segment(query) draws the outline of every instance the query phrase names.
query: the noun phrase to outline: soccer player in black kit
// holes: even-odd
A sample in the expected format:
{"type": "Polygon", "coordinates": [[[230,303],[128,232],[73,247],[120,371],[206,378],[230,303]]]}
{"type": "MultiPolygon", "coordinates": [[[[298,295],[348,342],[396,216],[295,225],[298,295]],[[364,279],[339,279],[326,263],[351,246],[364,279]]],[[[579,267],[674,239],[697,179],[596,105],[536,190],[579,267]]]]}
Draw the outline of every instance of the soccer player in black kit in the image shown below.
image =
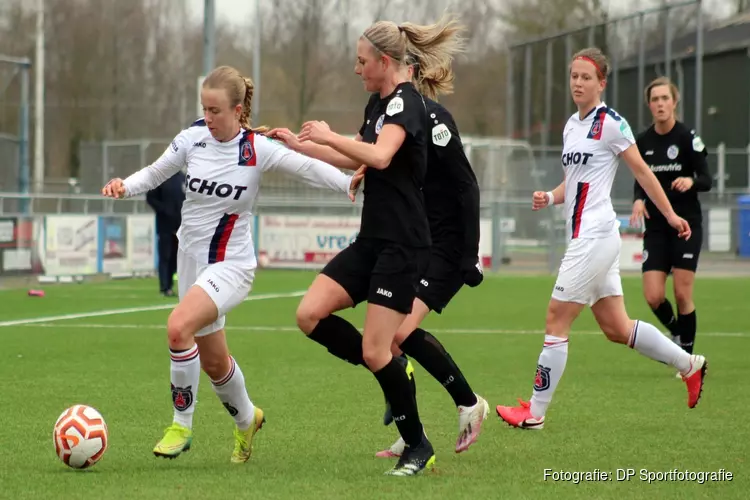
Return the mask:
{"type": "Polygon", "coordinates": [[[642,270],[644,295],[653,312],[672,334],[673,340],[687,352],[692,353],[697,328],[696,311],[693,299],[693,288],[702,242],[702,214],[698,193],[710,190],[712,181],[708,171],[706,149],[701,139],[695,132],[676,119],[675,110],[679,97],[679,89],[668,79],[662,76],[650,83],[645,90],[645,99],[653,116],[654,124],[636,139],[639,152],[659,180],[677,214],[689,222],[693,232],[689,240],[680,239],[646,195],[640,185],[636,182],[631,224],[636,225],[643,219],[645,227],[642,270]],[[671,272],[673,279],[674,293],[677,304],[677,317],[665,293],[666,279],[671,272]]]}
{"type": "Polygon", "coordinates": [[[450,60],[459,42],[456,21],[446,18],[434,25],[426,26],[379,21],[368,28],[358,40],[355,71],[362,79],[366,90],[379,96],[368,105],[364,123],[354,141],[335,134],[322,122],[306,122],[297,138],[285,130],[270,133],[305,154],[329,162],[337,167],[356,170],[364,164],[364,201],[360,231],[355,242],[334,257],[316,278],[297,308],[297,322],[301,330],[336,356],[355,365],[365,365],[373,372],[393,410],[395,422],[407,445],[397,464],[387,473],[398,476],[412,476],[434,465],[434,449],[424,433],[407,375],[402,365],[392,357],[391,348],[397,330],[412,310],[418,280],[427,263],[431,241],[422,190],[426,171],[430,128],[424,102],[408,76],[406,53],[424,53],[428,71],[450,60]],[[367,301],[367,308],[363,336],[352,324],[332,313],[367,301]]]}
{"type": "MultiPolygon", "coordinates": [[[[420,278],[412,312],[397,331],[392,353],[404,364],[414,387],[414,371],[403,350],[411,355],[451,394],[459,414],[459,432],[456,444],[456,453],[466,451],[477,439],[489,411],[487,401],[474,393],[461,371],[442,345],[433,335],[419,326],[431,310],[440,314],[464,284],[475,288],[484,280],[479,256],[479,188],[475,175],[467,158],[455,121],[447,109],[433,99],[452,91],[452,83],[440,81],[422,71],[418,55],[407,54],[411,76],[424,98],[430,122],[431,136],[424,192],[432,240],[429,262],[426,270],[420,278]]],[[[389,448],[375,454],[384,458],[400,456],[404,448],[404,438],[400,438],[389,448]]],[[[392,412],[386,401],[385,425],[392,421],[392,412]]]]}

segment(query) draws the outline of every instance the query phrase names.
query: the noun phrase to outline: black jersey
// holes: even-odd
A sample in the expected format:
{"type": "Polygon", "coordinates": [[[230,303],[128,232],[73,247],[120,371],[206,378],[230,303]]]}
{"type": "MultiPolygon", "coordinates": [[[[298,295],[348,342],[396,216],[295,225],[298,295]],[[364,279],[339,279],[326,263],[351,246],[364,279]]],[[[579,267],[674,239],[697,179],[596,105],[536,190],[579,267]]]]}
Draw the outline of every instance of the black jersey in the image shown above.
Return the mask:
{"type": "Polygon", "coordinates": [[[465,257],[475,262],[478,255],[479,249],[479,189],[476,177],[468,160],[455,122],[448,110],[435,101],[425,98],[431,129],[431,143],[429,148],[428,163],[424,192],[433,248],[445,254],[446,257],[457,260],[465,257]]]}
{"type": "Polygon", "coordinates": [[[380,99],[379,93],[371,96],[365,111],[365,120],[359,132],[364,142],[374,144],[383,126],[393,123],[400,126],[407,132],[404,142],[393,157],[389,166],[382,170],[370,168],[365,171],[363,212],[359,236],[365,238],[375,238],[392,241],[414,247],[428,247],[431,243],[429,228],[425,208],[423,189],[427,169],[428,137],[427,115],[423,98],[411,83],[407,82],[398,85],[392,94],[380,99]]]}
{"type": "MultiPolygon", "coordinates": [[[[659,181],[676,213],[690,222],[702,223],[702,213],[697,193],[710,190],[712,181],[708,171],[706,149],[700,137],[678,120],[674,127],[666,134],[660,134],[656,132],[653,125],[641,134],[636,141],[640,153],[659,181]],[[694,182],[692,188],[683,193],[671,188],[672,182],[679,177],[691,177],[694,182]]],[[[644,199],[649,217],[646,221],[646,229],[666,225],[666,220],[636,180],[635,185],[635,199],[644,199]]]]}

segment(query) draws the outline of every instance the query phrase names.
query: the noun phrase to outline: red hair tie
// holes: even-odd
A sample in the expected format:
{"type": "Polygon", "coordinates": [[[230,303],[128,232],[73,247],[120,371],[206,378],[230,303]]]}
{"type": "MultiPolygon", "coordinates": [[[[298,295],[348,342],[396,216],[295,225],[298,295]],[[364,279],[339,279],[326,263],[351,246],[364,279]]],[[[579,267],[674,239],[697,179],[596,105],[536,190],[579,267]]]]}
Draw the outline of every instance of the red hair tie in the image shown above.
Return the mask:
{"type": "Polygon", "coordinates": [[[604,76],[602,71],[598,64],[591,58],[587,56],[579,56],[575,59],[582,60],[589,62],[595,67],[598,77],[602,80],[604,80],[604,76]]]}

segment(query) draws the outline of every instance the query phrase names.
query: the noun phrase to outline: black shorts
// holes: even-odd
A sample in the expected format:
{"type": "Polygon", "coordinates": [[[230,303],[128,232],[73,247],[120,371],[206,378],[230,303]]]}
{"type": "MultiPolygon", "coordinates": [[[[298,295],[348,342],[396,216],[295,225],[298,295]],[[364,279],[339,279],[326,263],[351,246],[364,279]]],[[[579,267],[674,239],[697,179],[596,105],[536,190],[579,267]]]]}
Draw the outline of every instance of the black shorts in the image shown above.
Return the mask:
{"type": "Polygon", "coordinates": [[[427,269],[420,279],[417,293],[417,297],[425,303],[429,309],[434,311],[440,314],[464,284],[463,279],[458,262],[452,261],[438,253],[432,252],[430,255],[427,269]]]}
{"type": "Polygon", "coordinates": [[[660,271],[669,274],[673,268],[696,272],[702,244],[702,224],[691,224],[692,233],[689,240],[680,239],[674,230],[668,228],[653,230],[647,229],[644,235],[642,272],[653,271],[660,271]]]}
{"type": "Polygon", "coordinates": [[[321,273],[331,278],[344,288],[351,298],[355,305],[365,301],[385,307],[406,314],[412,311],[413,302],[416,295],[418,279],[427,263],[428,248],[423,249],[410,247],[386,240],[357,238],[353,243],[335,256],[324,268],[321,273]]]}

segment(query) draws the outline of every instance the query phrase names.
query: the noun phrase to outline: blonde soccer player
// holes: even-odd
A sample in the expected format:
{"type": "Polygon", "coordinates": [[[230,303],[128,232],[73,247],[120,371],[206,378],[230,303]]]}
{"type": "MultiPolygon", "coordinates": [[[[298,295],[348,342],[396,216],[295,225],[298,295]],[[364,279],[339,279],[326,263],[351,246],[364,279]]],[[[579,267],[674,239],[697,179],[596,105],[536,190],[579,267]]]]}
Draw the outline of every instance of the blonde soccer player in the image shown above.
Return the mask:
{"type": "Polygon", "coordinates": [[[230,460],[235,463],[245,463],[251,455],[253,438],[265,420],[263,411],[255,406],[248,395],[242,370],[229,353],[224,328],[226,314],[243,301],[251,290],[257,266],[251,228],[252,209],[258,196],[261,178],[264,172],[277,171],[285,173],[315,187],[330,189],[354,197],[350,190],[351,178],[329,164],[304,156],[261,134],[265,129],[252,129],[249,119],[254,86],[233,67],[223,66],[212,71],[202,84],[201,95],[204,117],[179,133],[158,160],[125,179],[113,179],[101,190],[105,196],[118,198],[138,195],[156,187],[182,168],[187,167],[186,198],[182,208],[182,223],[178,231],[179,245],[177,261],[180,301],[167,320],[167,334],[171,361],[170,388],[174,411],[173,422],[153,450],[156,456],[173,458],[190,449],[193,437],[192,424],[201,367],[210,378],[213,390],[236,423],[234,450],[230,460]]]}

